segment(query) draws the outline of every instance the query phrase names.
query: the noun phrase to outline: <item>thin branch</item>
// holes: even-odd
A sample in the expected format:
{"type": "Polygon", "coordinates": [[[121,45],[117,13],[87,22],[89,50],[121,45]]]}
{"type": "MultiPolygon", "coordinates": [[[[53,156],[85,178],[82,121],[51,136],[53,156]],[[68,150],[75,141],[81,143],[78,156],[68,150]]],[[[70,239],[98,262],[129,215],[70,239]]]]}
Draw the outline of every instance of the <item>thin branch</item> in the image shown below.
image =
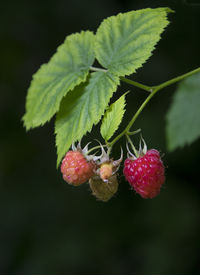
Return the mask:
{"type": "Polygon", "coordinates": [[[131,84],[131,85],[139,88],[149,92],[152,92],[152,87],[142,84],[132,80],[128,79],[124,77],[120,77],[120,80],[126,83],[131,84]]]}
{"type": "Polygon", "coordinates": [[[152,87],[152,91],[149,95],[141,105],[137,111],[134,115],[131,120],[123,131],[108,144],[111,146],[113,146],[122,136],[130,134],[129,133],[130,128],[133,126],[133,125],[135,121],[138,117],[147,104],[156,93],[162,89],[177,82],[186,78],[198,72],[200,72],[200,68],[198,68],[194,70],[182,75],[165,82],[159,85],[152,87]]]}

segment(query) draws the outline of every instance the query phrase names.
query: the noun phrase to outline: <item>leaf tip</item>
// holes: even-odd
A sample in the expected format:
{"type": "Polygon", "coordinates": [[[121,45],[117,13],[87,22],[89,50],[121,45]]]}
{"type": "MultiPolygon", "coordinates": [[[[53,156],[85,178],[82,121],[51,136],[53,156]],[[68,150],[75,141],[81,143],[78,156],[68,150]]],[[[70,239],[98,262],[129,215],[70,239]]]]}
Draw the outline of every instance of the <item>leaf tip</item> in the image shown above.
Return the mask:
{"type": "Polygon", "coordinates": [[[175,11],[168,7],[166,9],[167,14],[168,13],[175,13],[175,11]]]}
{"type": "Polygon", "coordinates": [[[60,164],[61,160],[58,158],[57,157],[56,168],[58,171],[60,164]]]}
{"type": "Polygon", "coordinates": [[[30,130],[31,127],[30,126],[28,122],[26,116],[26,112],[21,119],[22,124],[23,122],[23,126],[26,130],[26,131],[30,130]]]}

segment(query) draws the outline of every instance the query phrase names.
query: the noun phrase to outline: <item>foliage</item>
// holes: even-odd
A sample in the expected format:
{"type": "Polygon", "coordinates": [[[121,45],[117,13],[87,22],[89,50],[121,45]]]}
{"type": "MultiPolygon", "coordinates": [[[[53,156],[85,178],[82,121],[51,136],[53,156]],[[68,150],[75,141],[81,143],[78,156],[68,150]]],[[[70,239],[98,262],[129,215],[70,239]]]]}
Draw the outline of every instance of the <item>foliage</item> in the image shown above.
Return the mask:
{"type": "MultiPolygon", "coordinates": [[[[34,74],[26,99],[26,112],[22,119],[27,130],[45,124],[56,114],[55,128],[57,152],[58,156],[57,165],[73,143],[79,140],[97,124],[104,114],[101,127],[101,134],[107,144],[112,147],[115,142],[124,135],[131,135],[130,129],[134,122],[151,98],[161,89],[183,79],[198,70],[194,71],[157,86],[151,87],[129,80],[124,77],[133,73],[144,64],[151,55],[165,28],[169,23],[167,16],[172,11],[168,8],[162,8],[152,9],[148,8],[136,11],[132,11],[107,18],[100,25],[95,35],[90,31],[83,31],[68,36],[62,45],[58,47],[57,51],[47,64],[42,65],[40,69],[34,74]],[[121,80],[150,92],[150,93],[126,127],[113,141],[109,141],[119,127],[125,111],[125,94],[109,107],[109,102],[121,80]],[[93,67],[95,59],[105,68],[97,68],[93,67]]],[[[199,97],[198,90],[199,80],[194,77],[183,82],[180,86],[168,116],[168,123],[167,132],[170,150],[191,142],[200,135],[198,128],[199,121],[198,117],[198,101],[199,97]],[[191,123],[195,123],[197,129],[188,130],[191,123]],[[189,108],[194,110],[188,113],[189,108]]]]}
{"type": "Polygon", "coordinates": [[[100,64],[111,71],[120,76],[130,75],[135,72],[135,70],[141,67],[151,55],[154,49],[156,44],[160,39],[160,35],[168,24],[167,15],[171,10],[167,8],[160,8],[156,9],[145,9],[136,11],[132,11],[124,14],[119,14],[105,19],[97,30],[95,42],[95,55],[100,64]]]}
{"type": "Polygon", "coordinates": [[[200,72],[188,78],[181,82],[174,96],[173,102],[167,115],[167,126],[166,130],[167,134],[168,146],[169,150],[171,151],[177,148],[177,147],[181,147],[187,144],[190,144],[197,139],[200,135],[200,110],[199,106],[200,102],[200,72]]]}
{"type": "Polygon", "coordinates": [[[65,42],[60,46],[58,48],[56,52],[48,63],[41,66],[41,67],[34,76],[29,89],[28,92],[26,104],[26,113],[23,118],[27,130],[44,124],[51,119],[54,114],[58,111],[62,98],[71,90],[82,82],[86,81],[90,66],[91,66],[94,60],[93,43],[94,45],[94,35],[88,31],[77,34],[73,34],[66,38],[65,42]]]}
{"type": "Polygon", "coordinates": [[[122,120],[123,116],[125,112],[125,94],[112,104],[110,106],[107,110],[102,121],[101,130],[101,134],[105,141],[108,141],[113,135],[118,128],[122,120]]]}
{"type": "Polygon", "coordinates": [[[98,123],[106,108],[113,93],[116,89],[119,82],[118,76],[111,75],[108,71],[107,73],[101,72],[93,72],[91,76],[87,82],[77,87],[66,96],[62,102],[60,110],[57,115],[56,120],[55,128],[57,149],[58,155],[58,164],[65,153],[74,141],[79,140],[87,131],[91,131],[92,126],[98,123]]]}

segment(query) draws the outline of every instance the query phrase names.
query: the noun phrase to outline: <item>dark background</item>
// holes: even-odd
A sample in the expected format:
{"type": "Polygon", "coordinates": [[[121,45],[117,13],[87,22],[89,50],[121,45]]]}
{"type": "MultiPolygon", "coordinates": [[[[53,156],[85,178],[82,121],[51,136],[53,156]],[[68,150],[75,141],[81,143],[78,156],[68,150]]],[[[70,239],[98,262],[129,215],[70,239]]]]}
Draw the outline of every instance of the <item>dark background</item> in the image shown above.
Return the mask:
{"type": "MultiPolygon", "coordinates": [[[[1,2],[0,15],[0,69],[0,113],[1,120],[0,127],[0,275],[61,275],[65,274],[76,275],[82,274],[103,275],[127,275],[131,274],[144,275],[185,275],[200,274],[200,210],[199,163],[200,143],[199,139],[190,146],[172,153],[167,152],[165,135],[166,113],[172,100],[176,85],[166,88],[152,100],[137,121],[134,129],[140,127],[149,148],[156,148],[165,154],[163,158],[166,167],[166,183],[158,197],[151,200],[144,200],[134,193],[121,175],[119,179],[120,185],[118,194],[108,203],[98,202],[91,194],[87,184],[77,188],[65,184],[58,169],[56,171],[56,153],[53,120],[45,126],[26,133],[20,118],[24,113],[25,97],[33,74],[41,64],[47,62],[58,46],[71,33],[89,29],[95,32],[102,19],[120,12],[149,7],[168,6],[175,10],[175,14],[170,15],[170,24],[149,61],[131,77],[145,84],[154,85],[199,67],[200,0],[165,1],[103,0],[99,1],[89,0],[81,1],[53,0],[5,1],[1,2]]],[[[147,92],[122,84],[115,98],[130,88],[132,92],[128,96],[128,109],[121,127],[126,125],[133,113],[146,97],[147,92]]],[[[90,138],[99,138],[98,126],[90,136],[84,139],[84,144],[90,138]]],[[[114,156],[119,157],[118,145],[114,150],[114,156]]]]}

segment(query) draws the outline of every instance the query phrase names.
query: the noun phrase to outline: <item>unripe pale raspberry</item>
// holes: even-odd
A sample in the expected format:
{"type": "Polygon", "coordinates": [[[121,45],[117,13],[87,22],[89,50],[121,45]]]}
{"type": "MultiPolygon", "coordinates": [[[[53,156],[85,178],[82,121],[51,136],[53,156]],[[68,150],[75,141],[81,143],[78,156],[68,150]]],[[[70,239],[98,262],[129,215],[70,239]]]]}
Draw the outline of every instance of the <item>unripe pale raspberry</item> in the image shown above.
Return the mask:
{"type": "Polygon", "coordinates": [[[65,157],[62,162],[61,169],[62,175],[63,173],[63,178],[66,182],[75,186],[77,186],[83,183],[88,181],[94,174],[95,164],[93,161],[87,161],[83,154],[79,151],[68,151],[65,157]]]}
{"type": "Polygon", "coordinates": [[[164,176],[165,169],[162,161],[160,157],[160,153],[154,149],[152,149],[147,151],[145,155],[133,160],[130,158],[126,159],[124,165],[124,169],[123,171],[126,179],[138,194],[139,194],[144,198],[152,198],[158,195],[161,187],[165,180],[165,174],[164,176]]]}
{"type": "Polygon", "coordinates": [[[112,176],[106,181],[103,181],[101,178],[96,176],[90,179],[89,182],[92,193],[97,199],[105,202],[111,199],[118,189],[118,183],[116,174],[112,176]]]}
{"type": "Polygon", "coordinates": [[[106,162],[102,164],[101,163],[99,170],[99,174],[100,178],[104,181],[108,180],[112,175],[113,173],[113,166],[112,162],[108,163],[106,162]]]}

